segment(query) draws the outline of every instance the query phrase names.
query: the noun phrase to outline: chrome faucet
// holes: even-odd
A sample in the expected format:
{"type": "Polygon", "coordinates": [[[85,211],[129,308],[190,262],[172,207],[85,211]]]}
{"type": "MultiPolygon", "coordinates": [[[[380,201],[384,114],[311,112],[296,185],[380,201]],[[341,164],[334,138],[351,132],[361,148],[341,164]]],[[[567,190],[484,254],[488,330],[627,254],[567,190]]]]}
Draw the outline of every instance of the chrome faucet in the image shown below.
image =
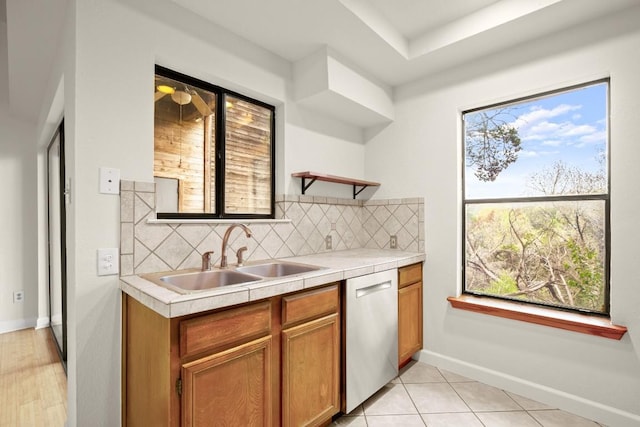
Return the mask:
{"type": "Polygon", "coordinates": [[[220,268],[225,268],[228,266],[227,261],[226,251],[230,234],[233,229],[237,227],[241,227],[245,233],[247,238],[252,236],[251,230],[246,226],[242,224],[233,224],[229,226],[224,235],[222,243],[221,254],[220,268]]]}
{"type": "Polygon", "coordinates": [[[208,251],[202,254],[202,266],[201,271],[206,271],[211,270],[211,255],[215,252],[213,251],[208,251]]]}

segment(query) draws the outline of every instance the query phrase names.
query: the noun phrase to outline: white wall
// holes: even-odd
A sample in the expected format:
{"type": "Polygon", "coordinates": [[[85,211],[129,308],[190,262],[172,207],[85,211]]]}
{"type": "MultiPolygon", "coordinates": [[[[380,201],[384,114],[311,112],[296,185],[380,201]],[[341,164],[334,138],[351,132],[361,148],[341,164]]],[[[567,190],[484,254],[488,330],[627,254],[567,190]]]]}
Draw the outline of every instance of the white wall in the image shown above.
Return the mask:
{"type": "Polygon", "coordinates": [[[0,181],[1,185],[0,198],[4,207],[0,210],[0,234],[0,333],[36,326],[38,311],[37,260],[36,256],[37,240],[37,232],[34,226],[36,219],[36,149],[33,141],[35,134],[34,126],[11,117],[5,105],[0,105],[0,181]],[[24,291],[24,302],[13,304],[13,291],[24,291]]]}
{"type": "Polygon", "coordinates": [[[0,21],[0,182],[2,186],[0,197],[4,206],[0,211],[0,236],[0,333],[35,326],[38,315],[38,288],[37,284],[36,251],[37,233],[34,225],[36,218],[35,212],[36,202],[36,150],[33,141],[35,134],[35,127],[11,116],[8,107],[8,83],[6,23],[0,21]],[[21,303],[13,303],[13,291],[24,290],[25,301],[21,303]]]}
{"type": "Polygon", "coordinates": [[[89,2],[76,0],[69,15],[76,31],[71,31],[66,43],[73,52],[65,63],[65,111],[67,154],[67,174],[71,179],[72,203],[69,207],[68,227],[69,289],[69,425],[114,426],[120,423],[120,295],[117,276],[97,277],[96,272],[96,248],[119,246],[119,205],[117,196],[98,194],[98,168],[104,166],[120,168],[122,180],[151,181],[153,174],[153,72],[156,63],[274,104],[278,110],[279,189],[298,193],[299,187],[291,182],[290,173],[296,170],[316,169],[322,172],[360,176],[364,169],[364,147],[352,142],[361,139],[361,134],[350,126],[299,112],[291,102],[290,64],[178,9],[165,12],[154,8],[154,2],[138,2],[136,11],[113,1],[89,2]],[[327,148],[341,153],[339,158],[328,155],[327,148]]]}
{"type": "Polygon", "coordinates": [[[640,109],[640,7],[610,20],[603,20],[496,55],[439,76],[399,88],[396,93],[396,121],[366,143],[366,176],[384,182],[380,197],[424,196],[425,200],[426,249],[424,307],[424,349],[421,359],[458,372],[615,426],[640,426],[640,289],[637,270],[640,233],[636,220],[640,210],[638,116],[640,109]],[[627,326],[630,331],[618,341],[452,309],[446,300],[447,296],[459,295],[461,288],[460,270],[462,249],[460,229],[461,215],[460,189],[461,149],[460,111],[607,76],[611,76],[611,308],[613,322],[627,326]]]}

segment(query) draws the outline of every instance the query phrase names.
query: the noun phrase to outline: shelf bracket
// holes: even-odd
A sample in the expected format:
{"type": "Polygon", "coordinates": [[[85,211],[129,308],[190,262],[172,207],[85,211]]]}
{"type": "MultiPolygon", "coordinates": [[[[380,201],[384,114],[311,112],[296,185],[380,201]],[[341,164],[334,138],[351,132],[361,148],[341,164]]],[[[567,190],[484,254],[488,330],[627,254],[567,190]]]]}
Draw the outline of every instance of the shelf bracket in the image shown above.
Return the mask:
{"type": "Polygon", "coordinates": [[[316,181],[316,178],[312,178],[310,182],[307,183],[309,184],[305,184],[306,180],[306,178],[305,177],[301,177],[301,191],[302,195],[304,195],[306,190],[316,181]]]}
{"type": "Polygon", "coordinates": [[[353,186],[353,199],[355,200],[357,195],[359,195],[362,191],[368,187],[368,185],[363,185],[359,190],[355,190],[357,189],[357,185],[355,183],[353,186]]]}

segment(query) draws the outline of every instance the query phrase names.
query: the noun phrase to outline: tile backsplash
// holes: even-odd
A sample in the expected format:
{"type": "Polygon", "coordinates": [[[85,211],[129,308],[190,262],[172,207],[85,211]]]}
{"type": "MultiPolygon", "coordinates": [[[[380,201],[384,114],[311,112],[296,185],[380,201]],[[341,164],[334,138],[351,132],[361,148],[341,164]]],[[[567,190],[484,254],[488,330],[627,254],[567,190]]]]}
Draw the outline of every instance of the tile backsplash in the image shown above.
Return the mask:
{"type": "MultiPolygon", "coordinates": [[[[237,249],[246,246],[245,260],[270,259],[347,249],[368,248],[390,249],[390,235],[397,236],[397,249],[416,252],[424,252],[424,202],[422,198],[374,200],[368,201],[299,195],[276,196],[276,219],[281,221],[247,223],[252,232],[252,238],[247,238],[242,230],[233,230],[227,250],[229,265],[235,264],[237,249]],[[326,249],[326,236],[331,236],[331,249],[326,249]]],[[[165,223],[155,221],[155,183],[121,181],[121,237],[120,241],[121,275],[127,275],[201,267],[201,253],[213,250],[212,263],[219,265],[222,239],[230,223],[165,223]]]]}

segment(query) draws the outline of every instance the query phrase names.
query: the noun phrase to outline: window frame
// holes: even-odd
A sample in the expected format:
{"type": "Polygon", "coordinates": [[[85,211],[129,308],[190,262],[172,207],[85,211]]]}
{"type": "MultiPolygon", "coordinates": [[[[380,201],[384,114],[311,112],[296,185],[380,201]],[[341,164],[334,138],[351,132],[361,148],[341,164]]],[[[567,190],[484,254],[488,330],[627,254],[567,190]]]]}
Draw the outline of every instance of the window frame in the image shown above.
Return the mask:
{"type": "Polygon", "coordinates": [[[204,219],[208,220],[223,219],[227,220],[242,219],[254,220],[259,219],[275,219],[276,157],[276,107],[267,103],[236,92],[181,73],[155,64],[155,74],[168,78],[215,93],[216,97],[216,106],[214,114],[215,128],[215,186],[215,213],[211,212],[157,212],[156,217],[160,220],[185,220],[204,219]],[[271,150],[270,163],[271,182],[270,187],[270,214],[232,213],[225,212],[225,186],[226,136],[226,109],[225,105],[227,97],[233,97],[267,109],[271,111],[270,128],[271,126],[270,139],[271,150]]]}
{"type": "Polygon", "coordinates": [[[610,276],[611,234],[610,211],[611,179],[611,156],[610,104],[611,88],[610,77],[604,78],[564,87],[475,108],[464,110],[460,112],[462,134],[461,135],[462,152],[461,159],[461,177],[462,181],[461,190],[461,238],[461,257],[462,299],[465,295],[476,298],[508,302],[547,309],[610,318],[610,276]],[[606,84],[606,131],[607,135],[606,154],[606,173],[607,179],[606,194],[556,195],[549,195],[518,197],[488,198],[467,199],[465,192],[466,188],[466,130],[465,115],[474,112],[518,104],[559,94],[598,84],[606,84]],[[604,246],[605,250],[604,265],[604,311],[595,311],[577,307],[570,307],[524,300],[497,295],[475,292],[466,289],[467,253],[466,239],[467,235],[467,206],[485,204],[507,204],[514,203],[531,204],[535,206],[537,202],[574,201],[589,201],[601,199],[604,203],[604,246]]]}

